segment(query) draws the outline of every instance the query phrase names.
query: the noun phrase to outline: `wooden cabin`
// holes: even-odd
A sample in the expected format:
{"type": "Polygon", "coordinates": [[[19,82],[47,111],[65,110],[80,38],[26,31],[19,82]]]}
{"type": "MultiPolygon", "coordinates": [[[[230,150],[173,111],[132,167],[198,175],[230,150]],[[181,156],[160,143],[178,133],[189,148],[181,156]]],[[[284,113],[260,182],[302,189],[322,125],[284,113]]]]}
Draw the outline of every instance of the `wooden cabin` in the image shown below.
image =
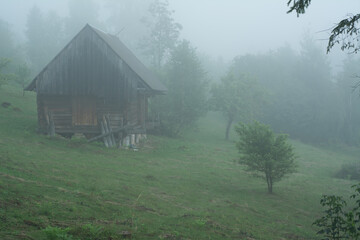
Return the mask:
{"type": "Polygon", "coordinates": [[[131,134],[131,130],[137,133],[146,133],[146,123],[148,108],[148,99],[152,96],[165,93],[166,89],[161,83],[136,57],[117,37],[106,33],[87,24],[64,48],[34,79],[25,90],[30,91],[36,91],[37,95],[38,127],[40,132],[50,134],[51,131],[66,137],[70,137],[76,133],[81,133],[88,137],[92,137],[102,134],[102,123],[106,120],[113,131],[127,126],[127,133],[131,134]]]}

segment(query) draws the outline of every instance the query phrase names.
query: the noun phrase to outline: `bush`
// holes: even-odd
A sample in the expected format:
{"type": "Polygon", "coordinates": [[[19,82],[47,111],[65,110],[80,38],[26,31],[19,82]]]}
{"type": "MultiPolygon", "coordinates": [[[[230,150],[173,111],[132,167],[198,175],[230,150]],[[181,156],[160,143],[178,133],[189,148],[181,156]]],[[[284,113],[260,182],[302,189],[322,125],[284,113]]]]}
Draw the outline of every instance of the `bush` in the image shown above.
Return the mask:
{"type": "Polygon", "coordinates": [[[239,163],[243,164],[247,167],[245,170],[254,174],[254,176],[264,179],[267,183],[268,187],[268,192],[272,194],[273,187],[273,183],[280,181],[283,177],[296,171],[296,165],[295,161],[296,157],[292,145],[287,140],[287,135],[281,134],[279,135],[275,135],[269,126],[260,123],[256,121],[253,122],[255,123],[246,125],[241,123],[235,128],[239,136],[239,140],[236,145],[241,155],[239,163]]]}
{"type": "Polygon", "coordinates": [[[46,239],[49,240],[75,240],[79,239],[90,240],[98,240],[117,239],[115,238],[114,237],[114,233],[108,230],[105,230],[103,227],[90,224],[87,224],[79,226],[75,226],[71,228],[65,228],[53,227],[49,226],[42,231],[46,234],[46,239]]]}
{"type": "Polygon", "coordinates": [[[72,234],[72,235],[80,239],[89,240],[101,240],[116,239],[120,238],[120,236],[111,230],[105,228],[101,226],[90,224],[86,224],[81,226],[77,226],[73,228],[68,232],[72,234]]]}
{"type": "Polygon", "coordinates": [[[335,177],[344,179],[355,180],[360,180],[360,162],[358,163],[343,164],[341,168],[335,175],[335,177]]]}
{"type": "Polygon", "coordinates": [[[342,197],[331,195],[323,195],[320,201],[321,205],[326,208],[323,212],[323,216],[315,221],[314,221],[313,225],[315,225],[320,229],[316,234],[321,235],[323,240],[330,240],[353,239],[360,239],[360,184],[352,186],[354,193],[349,197],[353,200],[351,202],[355,204],[351,207],[347,207],[347,203],[342,197]]]}
{"type": "Polygon", "coordinates": [[[72,235],[71,235],[67,233],[71,230],[68,228],[63,229],[58,227],[53,227],[49,226],[43,230],[43,233],[44,231],[48,240],[72,240],[74,239],[72,235]]]}
{"type": "Polygon", "coordinates": [[[106,239],[101,237],[103,230],[101,227],[92,225],[93,224],[86,224],[82,226],[74,228],[71,232],[82,239],[92,240],[101,239],[106,239]]]}

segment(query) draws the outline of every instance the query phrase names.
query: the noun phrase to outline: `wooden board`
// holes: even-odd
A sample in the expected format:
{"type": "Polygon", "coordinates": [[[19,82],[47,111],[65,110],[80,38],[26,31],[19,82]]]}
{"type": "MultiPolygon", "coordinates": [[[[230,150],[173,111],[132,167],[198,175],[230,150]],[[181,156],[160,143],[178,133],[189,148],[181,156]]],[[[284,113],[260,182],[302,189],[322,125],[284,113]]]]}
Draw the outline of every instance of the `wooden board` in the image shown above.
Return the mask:
{"type": "Polygon", "coordinates": [[[72,124],[75,126],[93,126],[97,125],[96,104],[96,100],[94,97],[86,96],[74,96],[72,99],[72,124]]]}

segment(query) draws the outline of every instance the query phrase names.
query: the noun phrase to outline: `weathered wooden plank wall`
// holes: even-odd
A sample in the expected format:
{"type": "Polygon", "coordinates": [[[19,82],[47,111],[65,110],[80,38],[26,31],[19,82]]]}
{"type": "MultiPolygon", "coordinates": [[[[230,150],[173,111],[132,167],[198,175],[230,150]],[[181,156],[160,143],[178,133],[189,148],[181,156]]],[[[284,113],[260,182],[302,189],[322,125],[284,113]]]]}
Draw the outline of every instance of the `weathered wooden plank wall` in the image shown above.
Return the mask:
{"type": "Polygon", "coordinates": [[[83,34],[79,34],[74,40],[70,42],[66,49],[59,54],[37,78],[36,87],[38,94],[73,95],[91,95],[107,99],[124,101],[128,102],[136,98],[138,85],[141,81],[138,75],[108,47],[106,43],[97,36],[96,33],[88,28],[85,28],[83,34]]]}
{"type": "Polygon", "coordinates": [[[147,106],[147,97],[138,91],[140,89],[145,89],[143,81],[139,77],[97,34],[99,34],[89,28],[84,28],[82,34],[78,34],[66,47],[38,76],[36,80],[36,88],[38,95],[38,112],[40,129],[46,129],[48,124],[46,117],[51,111],[56,132],[73,133],[80,132],[87,133],[96,133],[100,131],[99,123],[104,116],[108,116],[110,120],[110,127],[115,129],[127,125],[138,125],[145,126],[147,106]]]}
{"type": "Polygon", "coordinates": [[[83,126],[85,125],[96,126],[98,122],[97,119],[98,118],[96,112],[96,97],[90,96],[73,96],[72,99],[72,125],[75,126],[83,126]]]}
{"type": "Polygon", "coordinates": [[[38,113],[39,125],[40,129],[47,129],[47,121],[46,119],[49,113],[53,113],[53,120],[56,127],[67,126],[72,126],[72,107],[71,98],[64,96],[48,96],[38,95],[38,113]]]}
{"type": "MultiPolygon", "coordinates": [[[[74,96],[58,96],[38,95],[37,99],[39,126],[43,133],[48,127],[46,116],[50,113],[52,113],[53,118],[56,130],[58,133],[65,132],[71,132],[72,128],[76,133],[80,129],[86,129],[86,126],[98,126],[98,124],[104,116],[109,116],[112,130],[122,127],[126,121],[126,116],[125,109],[121,107],[122,105],[117,102],[88,96],[88,97],[80,96],[82,97],[74,96]]],[[[90,132],[94,132],[94,128],[88,128],[90,132]]],[[[136,119],[131,122],[136,122],[136,119]]]]}

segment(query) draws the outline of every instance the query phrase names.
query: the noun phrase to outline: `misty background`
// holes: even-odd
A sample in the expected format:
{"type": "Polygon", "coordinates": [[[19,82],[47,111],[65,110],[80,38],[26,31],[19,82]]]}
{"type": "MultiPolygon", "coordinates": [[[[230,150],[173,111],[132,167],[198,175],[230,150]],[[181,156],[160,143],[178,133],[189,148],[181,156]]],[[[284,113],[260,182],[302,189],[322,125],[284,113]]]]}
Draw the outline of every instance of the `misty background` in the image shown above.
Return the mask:
{"type": "Polygon", "coordinates": [[[293,138],[317,143],[340,142],[352,145],[359,145],[360,128],[357,124],[360,120],[359,99],[358,94],[351,89],[358,81],[360,73],[358,69],[360,61],[356,55],[341,51],[339,46],[335,46],[330,53],[326,55],[326,48],[331,28],[343,18],[360,10],[360,4],[357,0],[337,1],[314,1],[306,14],[298,17],[294,13],[288,14],[287,1],[263,1],[173,0],[169,1],[141,0],[79,0],[75,1],[43,0],[1,0],[0,19],[0,57],[10,59],[3,71],[20,76],[16,82],[24,86],[88,23],[106,32],[116,35],[150,68],[155,71],[170,91],[166,97],[153,100],[151,111],[162,117],[167,125],[166,129],[180,133],[182,128],[192,125],[197,119],[208,111],[222,112],[227,135],[233,124],[239,121],[247,121],[258,119],[272,126],[276,131],[287,133],[293,138]],[[236,99],[221,99],[222,96],[232,95],[230,91],[235,85],[241,89],[236,99]],[[168,39],[157,39],[165,29],[171,30],[168,39]],[[230,110],[220,105],[222,101],[232,102],[235,107],[230,110]],[[175,127],[178,117],[187,116],[181,125],[175,127]],[[162,53],[157,55],[156,50],[162,44],[162,53]],[[189,101],[179,108],[178,103],[189,101]],[[194,75],[182,75],[185,71],[194,75]],[[185,82],[180,87],[177,82],[185,82]],[[182,108],[184,111],[173,112],[182,108]]]}
{"type": "MultiPolygon", "coordinates": [[[[243,1],[229,0],[225,1],[211,0],[170,0],[170,8],[174,10],[174,19],[183,26],[181,37],[190,40],[199,51],[214,58],[222,57],[225,61],[230,61],[236,56],[251,53],[264,53],[272,49],[276,49],[287,43],[296,50],[300,50],[300,41],[305,33],[309,33],[323,49],[324,53],[329,33],[331,28],[342,19],[349,14],[356,12],[360,9],[360,3],[355,0],[347,0],[340,3],[336,0],[320,1],[314,1],[306,14],[297,18],[294,13],[287,15],[286,1],[279,0],[270,2],[265,0],[255,1],[243,1]]],[[[130,29],[134,24],[138,24],[145,15],[151,0],[124,0],[120,1],[108,0],[103,0],[95,2],[97,20],[104,23],[103,29],[112,32],[119,31],[124,28],[120,38],[134,31],[139,31],[143,29],[130,29]],[[125,21],[119,22],[114,26],[109,25],[113,14],[117,14],[119,19],[125,21]]],[[[26,29],[26,22],[30,9],[34,6],[38,6],[45,14],[52,11],[61,17],[70,17],[69,1],[48,0],[1,0],[2,7],[0,13],[1,19],[7,21],[20,41],[27,41],[24,33],[26,29]]],[[[340,61],[347,55],[335,48],[329,55],[334,67],[339,67],[340,61]]],[[[86,18],[86,9],[78,9],[77,14],[86,18]]],[[[90,1],[81,1],[91,5],[90,1]]],[[[89,19],[92,23],[95,19],[89,19]]]]}

